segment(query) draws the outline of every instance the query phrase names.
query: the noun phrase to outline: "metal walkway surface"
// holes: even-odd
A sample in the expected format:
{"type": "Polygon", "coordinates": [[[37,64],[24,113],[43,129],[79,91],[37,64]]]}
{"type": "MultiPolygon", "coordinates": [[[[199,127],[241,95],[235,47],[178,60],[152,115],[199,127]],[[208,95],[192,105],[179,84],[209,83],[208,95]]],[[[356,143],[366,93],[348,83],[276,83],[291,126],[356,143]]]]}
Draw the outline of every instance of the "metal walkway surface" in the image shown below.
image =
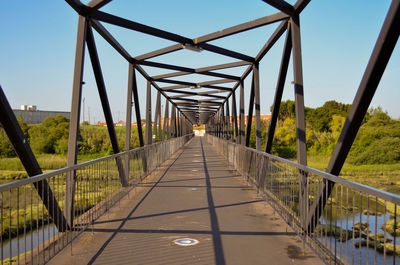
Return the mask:
{"type": "Polygon", "coordinates": [[[194,138],[150,176],[145,179],[139,186],[131,190],[127,196],[107,213],[100,218],[66,248],[48,263],[52,264],[260,264],[322,264],[322,262],[279,217],[269,205],[233,170],[229,169],[227,162],[201,137],[194,138]],[[177,245],[174,240],[188,238],[198,240],[197,244],[190,246],[177,245]]]}

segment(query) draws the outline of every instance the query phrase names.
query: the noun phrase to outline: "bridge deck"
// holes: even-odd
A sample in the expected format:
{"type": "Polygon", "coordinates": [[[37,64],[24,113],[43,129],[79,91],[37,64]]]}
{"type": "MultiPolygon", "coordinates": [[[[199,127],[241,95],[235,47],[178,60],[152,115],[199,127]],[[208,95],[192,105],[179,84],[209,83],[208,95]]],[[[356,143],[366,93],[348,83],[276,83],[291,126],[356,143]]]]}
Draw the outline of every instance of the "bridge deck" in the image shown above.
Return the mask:
{"type": "Polygon", "coordinates": [[[303,243],[278,216],[246,183],[235,171],[229,169],[223,157],[219,155],[200,137],[196,137],[137,188],[132,190],[126,197],[73,242],[72,249],[68,247],[51,260],[50,264],[181,264],[189,263],[196,264],[322,264],[318,257],[307,247],[303,248],[303,243]],[[194,238],[200,242],[193,246],[178,246],[173,241],[180,238],[194,238]]]}

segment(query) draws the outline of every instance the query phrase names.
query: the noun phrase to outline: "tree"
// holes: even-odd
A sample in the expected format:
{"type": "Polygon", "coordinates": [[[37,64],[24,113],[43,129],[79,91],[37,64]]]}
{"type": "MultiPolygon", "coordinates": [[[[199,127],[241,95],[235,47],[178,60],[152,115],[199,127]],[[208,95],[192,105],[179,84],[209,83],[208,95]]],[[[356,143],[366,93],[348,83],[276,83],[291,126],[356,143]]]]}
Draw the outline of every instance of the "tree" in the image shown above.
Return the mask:
{"type": "Polygon", "coordinates": [[[38,154],[43,153],[47,153],[54,154],[52,153],[64,154],[67,152],[68,148],[69,120],[60,115],[55,117],[47,117],[41,124],[33,126],[29,131],[31,139],[31,146],[34,152],[38,154]]]}

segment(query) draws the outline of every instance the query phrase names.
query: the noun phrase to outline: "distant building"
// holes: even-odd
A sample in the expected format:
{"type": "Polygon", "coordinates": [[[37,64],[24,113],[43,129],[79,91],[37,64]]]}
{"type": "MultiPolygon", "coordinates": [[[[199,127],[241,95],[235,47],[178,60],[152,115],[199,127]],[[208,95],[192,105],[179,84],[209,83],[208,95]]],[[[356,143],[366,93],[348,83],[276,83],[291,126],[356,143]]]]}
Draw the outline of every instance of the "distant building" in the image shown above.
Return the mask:
{"type": "Polygon", "coordinates": [[[122,121],[120,121],[116,123],[115,126],[121,127],[126,126],[126,122],[122,121]]]}
{"type": "Polygon", "coordinates": [[[107,123],[105,122],[99,122],[95,125],[98,126],[107,126],[107,123]]]}
{"type": "Polygon", "coordinates": [[[42,122],[48,117],[52,116],[56,116],[60,115],[66,117],[64,118],[70,119],[70,112],[56,111],[50,111],[38,110],[36,105],[21,105],[21,109],[14,109],[13,111],[15,115],[18,119],[19,115],[21,115],[24,121],[29,124],[38,124],[42,122]]]}
{"type": "MultiPolygon", "coordinates": [[[[268,114],[264,114],[266,115],[260,115],[260,120],[266,122],[270,121],[272,115],[268,114]]],[[[244,125],[247,126],[248,116],[249,115],[244,115],[244,125]]],[[[240,117],[238,114],[237,118],[237,122],[239,123],[240,117]]],[[[255,121],[255,115],[252,116],[252,121],[255,121]]],[[[233,118],[231,115],[230,118],[231,122],[234,122],[233,118]]]]}

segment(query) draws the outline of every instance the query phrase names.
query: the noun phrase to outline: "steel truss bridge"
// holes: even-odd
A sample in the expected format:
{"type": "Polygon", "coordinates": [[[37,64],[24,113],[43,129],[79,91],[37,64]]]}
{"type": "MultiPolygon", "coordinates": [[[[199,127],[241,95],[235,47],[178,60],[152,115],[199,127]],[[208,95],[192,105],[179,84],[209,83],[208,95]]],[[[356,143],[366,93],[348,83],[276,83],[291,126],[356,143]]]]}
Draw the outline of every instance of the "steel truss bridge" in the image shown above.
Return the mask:
{"type": "MultiPolygon", "coordinates": [[[[338,177],[399,37],[400,31],[400,0],[392,1],[327,169],[323,172],[307,166],[300,16],[311,0],[298,0],[293,6],[283,0],[262,0],[276,9],[277,13],[192,39],[101,11],[112,0],[92,0],[87,5],[78,0],[65,0],[75,10],[79,19],[78,23],[67,159],[67,167],[47,173],[43,173],[14,115],[4,92],[0,89],[0,121],[30,178],[1,185],[1,264],[10,263],[9,257],[19,263],[74,262],[99,263],[111,256],[115,262],[135,264],[182,263],[193,257],[206,264],[247,263],[268,263],[268,257],[275,257],[266,249],[282,250],[292,232],[302,239],[301,255],[288,256],[301,262],[351,264],[396,264],[398,254],[397,225],[399,196],[338,177]],[[78,141],[85,51],[87,47],[114,155],[77,164],[78,141]],[[125,150],[119,150],[113,119],[93,31],[101,35],[129,64],[128,86],[126,100],[126,125],[132,124],[132,106],[136,117],[140,147],[131,149],[131,126],[126,126],[125,150]],[[288,68],[291,57],[293,62],[297,148],[297,163],[272,155],[271,149],[288,68]],[[285,38],[266,145],[261,147],[260,95],[259,63],[280,38],[285,38]],[[274,27],[274,31],[255,57],[214,45],[209,42],[260,27],[274,27]],[[131,55],[103,25],[112,25],[177,43],[142,55],[131,55]],[[196,242],[189,252],[180,254],[170,245],[157,246],[150,255],[139,251],[128,254],[115,253],[117,248],[140,245],[152,234],[168,233],[176,237],[188,235],[209,238],[209,249],[201,249],[205,242],[185,238],[181,243],[196,242]],[[200,68],[190,68],[180,65],[161,63],[152,60],[158,56],[183,50],[204,51],[232,58],[233,62],[200,68]],[[154,198],[147,210],[163,204],[170,212],[147,213],[148,218],[208,210],[203,229],[189,227],[191,214],[182,216],[182,223],[176,218],[162,219],[159,225],[168,227],[141,230],[143,223],[133,223],[126,229],[127,224],[144,216],[133,216],[144,201],[154,198]],[[221,208],[255,203],[266,211],[262,216],[278,213],[283,231],[265,232],[273,225],[265,218],[253,226],[236,207],[224,213],[221,208]],[[76,244],[80,247],[88,231],[113,234],[92,254],[72,256],[67,247],[76,244]],[[147,80],[146,110],[144,116],[147,124],[142,124],[136,76],[137,72],[147,80]],[[250,240],[245,244],[253,247],[241,256],[239,247],[226,242],[229,235],[233,243],[254,236],[262,240],[253,245],[250,240]],[[247,181],[246,185],[253,185],[262,199],[251,201],[237,176],[247,181]],[[257,231],[224,231],[232,221],[241,228],[240,220],[257,231]],[[206,136],[193,138],[193,125],[206,124],[206,136]],[[119,219],[109,219],[110,213],[123,215],[125,210],[117,207],[122,204],[133,207],[131,212],[119,219]],[[206,203],[204,208],[186,209],[190,203],[204,196],[206,203]],[[166,74],[150,76],[142,66],[168,70],[166,74]],[[243,66],[247,67],[241,76],[226,74],[223,70],[243,66]],[[129,233],[135,236],[123,243],[114,240],[119,233],[129,233]],[[208,76],[212,81],[192,82],[192,75],[208,76]],[[391,218],[394,232],[380,226],[391,218]],[[152,109],[151,89],[157,90],[154,113],[152,109]],[[246,88],[250,90],[247,114],[244,108],[246,88]],[[119,228],[101,227],[106,223],[111,223],[121,221],[119,228]],[[249,148],[251,134],[255,134],[256,149],[249,148]],[[221,201],[236,196],[248,202],[221,201]],[[317,254],[320,258],[307,260],[305,252],[317,254]],[[169,187],[172,192],[166,198],[160,190],[169,187]],[[251,78],[251,87],[244,87],[245,78],[251,78]],[[181,193],[184,188],[185,196],[178,200],[172,199],[181,193]],[[161,97],[166,99],[165,110],[161,109],[161,97]],[[169,182],[181,182],[181,186],[168,186],[169,182]],[[229,223],[223,218],[230,214],[234,217],[229,223]],[[169,209],[172,204],[185,209],[169,209]],[[160,261],[153,259],[162,252],[160,261]],[[203,188],[204,193],[192,193],[203,188]],[[218,188],[228,190],[220,194],[218,188]],[[384,239],[377,240],[379,232],[384,239]],[[250,130],[254,121],[255,131],[250,130]],[[114,252],[108,249],[115,245],[114,252]]],[[[280,255],[278,264],[291,261],[280,255]]],[[[101,234],[95,239],[102,242],[101,234]]]]}

